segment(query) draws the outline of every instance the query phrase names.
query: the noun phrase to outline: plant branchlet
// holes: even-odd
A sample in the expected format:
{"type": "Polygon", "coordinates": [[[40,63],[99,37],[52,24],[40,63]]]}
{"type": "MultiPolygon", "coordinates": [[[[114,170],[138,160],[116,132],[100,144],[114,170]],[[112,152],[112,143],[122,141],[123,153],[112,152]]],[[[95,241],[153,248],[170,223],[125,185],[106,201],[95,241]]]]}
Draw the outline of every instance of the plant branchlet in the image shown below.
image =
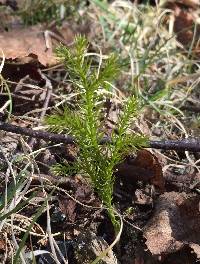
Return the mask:
{"type": "MultiPolygon", "coordinates": [[[[147,138],[139,134],[128,133],[131,125],[138,112],[138,105],[137,100],[133,97],[128,98],[124,105],[123,112],[119,118],[118,129],[118,133],[112,132],[111,137],[112,144],[108,143],[103,145],[99,144],[103,137],[101,117],[103,101],[100,93],[102,89],[108,89],[107,82],[114,80],[120,71],[119,63],[115,55],[111,55],[100,67],[95,67],[91,57],[86,56],[88,45],[86,38],[81,36],[77,36],[75,42],[73,50],[63,46],[57,47],[57,55],[64,64],[74,86],[78,90],[79,96],[79,102],[75,111],[65,107],[65,109],[62,115],[56,114],[52,115],[47,118],[47,122],[53,130],[58,132],[65,131],[75,138],[80,150],[78,157],[73,166],[75,170],[89,177],[94,188],[97,192],[103,203],[107,209],[112,222],[117,231],[119,227],[119,223],[115,215],[112,202],[114,179],[113,172],[116,165],[123,160],[125,154],[147,145],[147,138]]],[[[57,166],[57,171],[66,172],[70,169],[62,166],[57,166]]]]}

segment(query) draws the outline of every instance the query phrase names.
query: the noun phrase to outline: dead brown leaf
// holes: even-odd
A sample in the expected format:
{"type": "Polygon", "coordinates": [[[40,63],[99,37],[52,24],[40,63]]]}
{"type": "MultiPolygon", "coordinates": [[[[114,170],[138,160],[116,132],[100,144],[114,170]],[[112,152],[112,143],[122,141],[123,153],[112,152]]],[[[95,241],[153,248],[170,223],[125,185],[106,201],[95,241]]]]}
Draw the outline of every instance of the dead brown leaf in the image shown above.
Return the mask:
{"type": "Polygon", "coordinates": [[[143,181],[155,185],[162,193],[164,189],[164,180],[162,171],[162,167],[156,156],[149,151],[147,150],[139,150],[136,157],[134,160],[126,161],[118,165],[117,168],[116,177],[121,179],[124,183],[133,184],[134,184],[138,181],[143,181]]]}
{"type": "Polygon", "coordinates": [[[65,39],[51,31],[47,30],[41,25],[37,25],[32,27],[24,28],[14,28],[7,32],[0,32],[0,47],[3,51],[6,59],[19,59],[21,60],[27,58],[37,60],[44,66],[48,66],[56,64],[57,60],[53,52],[54,47],[53,43],[56,38],[56,43],[55,45],[62,41],[66,43],[71,43],[73,40],[74,34],[70,28],[65,28],[65,39]]]}
{"type": "Polygon", "coordinates": [[[4,252],[6,249],[6,245],[5,240],[1,239],[0,240],[0,252],[4,252]]]}
{"type": "Polygon", "coordinates": [[[75,193],[75,198],[80,201],[86,203],[90,201],[92,197],[92,190],[90,186],[85,184],[81,184],[83,185],[78,185],[78,186],[75,193]]]}
{"type": "Polygon", "coordinates": [[[162,171],[162,167],[156,155],[152,154],[150,151],[146,150],[140,150],[137,154],[137,156],[135,160],[134,160],[132,164],[136,166],[141,168],[145,168],[147,170],[152,173],[152,177],[150,179],[150,183],[154,185],[160,189],[162,192],[164,189],[164,180],[162,171]]]}
{"type": "Polygon", "coordinates": [[[200,3],[199,4],[199,0],[177,0],[174,2],[180,3],[184,5],[189,7],[196,8],[198,7],[200,3]]]}
{"type": "Polygon", "coordinates": [[[189,246],[193,249],[197,256],[199,256],[200,240],[199,226],[200,224],[200,214],[199,207],[200,197],[196,195],[183,193],[170,192],[164,194],[160,196],[157,202],[154,215],[150,221],[149,221],[144,229],[144,236],[146,239],[146,245],[150,252],[154,255],[166,255],[171,253],[176,252],[181,249],[185,246],[189,246]]]}
{"type": "Polygon", "coordinates": [[[59,199],[59,206],[61,211],[69,220],[69,221],[73,223],[75,221],[76,215],[76,205],[77,203],[73,200],[68,197],[60,196],[59,199]]]}
{"type": "Polygon", "coordinates": [[[60,195],[58,200],[59,202],[59,207],[62,213],[68,218],[71,223],[75,222],[76,217],[77,213],[77,209],[78,203],[75,201],[79,201],[86,204],[90,203],[95,200],[94,199],[94,198],[91,187],[89,185],[85,184],[81,184],[77,182],[74,182],[74,187],[75,195],[74,193],[75,200],[73,200],[67,196],[64,196],[60,195]]]}
{"type": "Polygon", "coordinates": [[[178,1],[171,1],[167,2],[165,7],[170,9],[174,11],[174,31],[177,35],[177,39],[183,46],[187,48],[190,47],[191,44],[194,40],[193,52],[196,54],[200,53],[199,52],[199,47],[198,42],[200,31],[200,26],[198,22],[198,11],[197,13],[195,9],[197,9],[199,5],[199,0],[182,0],[178,1]],[[194,33],[195,32],[194,28],[196,24],[196,32],[194,36],[194,33]],[[195,45],[197,44],[198,46],[195,45]]]}
{"type": "Polygon", "coordinates": [[[1,32],[0,37],[0,46],[4,53],[6,58],[9,59],[14,59],[18,58],[21,59],[25,57],[29,57],[33,58],[38,59],[40,63],[44,65],[51,64],[55,64],[56,62],[55,58],[52,55],[52,47],[48,49],[47,48],[45,43],[44,32],[41,27],[42,26],[34,26],[34,27],[19,29],[12,30],[8,32],[1,32]]]}

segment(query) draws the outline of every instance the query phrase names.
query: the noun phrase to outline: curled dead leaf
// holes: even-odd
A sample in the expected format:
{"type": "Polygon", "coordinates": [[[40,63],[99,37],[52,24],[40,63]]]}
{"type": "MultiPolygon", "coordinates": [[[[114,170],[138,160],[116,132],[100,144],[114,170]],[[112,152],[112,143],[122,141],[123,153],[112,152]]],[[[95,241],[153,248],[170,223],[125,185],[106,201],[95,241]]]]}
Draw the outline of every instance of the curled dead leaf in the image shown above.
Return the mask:
{"type": "Polygon", "coordinates": [[[0,47],[3,51],[5,55],[6,59],[19,59],[21,60],[27,58],[37,60],[44,66],[48,66],[56,64],[57,60],[53,52],[54,46],[62,41],[66,44],[72,42],[74,37],[74,33],[69,27],[64,30],[66,39],[62,38],[62,34],[58,35],[51,31],[47,30],[41,25],[31,26],[33,27],[23,28],[14,28],[7,32],[5,31],[0,32],[0,47]]]}
{"type": "Polygon", "coordinates": [[[135,185],[137,181],[141,181],[149,183],[153,185],[158,188],[160,192],[164,192],[164,180],[162,171],[162,167],[157,157],[149,151],[147,150],[140,150],[137,154],[136,158],[132,160],[125,161],[117,166],[117,171],[115,174],[117,179],[119,179],[126,184],[130,184],[135,185]]]}
{"type": "Polygon", "coordinates": [[[58,202],[59,200],[59,207],[62,213],[67,217],[69,221],[73,223],[75,221],[76,215],[76,202],[68,197],[63,197],[65,196],[61,197],[60,195],[58,202]]]}
{"type": "Polygon", "coordinates": [[[152,154],[150,151],[146,150],[140,150],[137,154],[137,156],[133,163],[133,165],[135,165],[139,167],[144,168],[150,172],[152,173],[152,177],[150,179],[150,183],[154,185],[160,189],[162,192],[164,189],[164,180],[162,171],[162,167],[156,155],[152,154]]]}
{"type": "Polygon", "coordinates": [[[146,239],[146,245],[150,252],[154,255],[161,255],[161,256],[176,252],[181,249],[185,246],[189,246],[193,249],[197,256],[199,256],[200,238],[199,228],[200,222],[200,214],[199,207],[200,197],[196,195],[183,193],[170,192],[164,194],[160,196],[157,202],[154,215],[144,228],[144,236],[146,239]]]}
{"type": "Polygon", "coordinates": [[[1,32],[0,35],[0,47],[3,51],[7,59],[12,59],[28,57],[35,58],[43,65],[54,64],[56,63],[55,57],[52,54],[52,47],[48,49],[47,48],[45,43],[44,32],[41,27],[42,26],[34,26],[34,27],[18,29],[12,30],[8,32],[1,32]]]}
{"type": "Polygon", "coordinates": [[[5,240],[1,239],[0,240],[0,252],[4,252],[6,249],[6,244],[5,240]]]}
{"type": "Polygon", "coordinates": [[[199,4],[199,0],[176,0],[175,2],[182,4],[188,7],[197,8],[198,7],[200,3],[199,4]]]}
{"type": "Polygon", "coordinates": [[[198,41],[200,32],[200,26],[199,21],[198,8],[200,3],[199,0],[181,0],[177,1],[167,1],[164,7],[173,10],[174,22],[174,31],[177,35],[177,39],[185,48],[189,48],[193,42],[193,52],[197,55],[199,55],[199,45],[198,41]]]}

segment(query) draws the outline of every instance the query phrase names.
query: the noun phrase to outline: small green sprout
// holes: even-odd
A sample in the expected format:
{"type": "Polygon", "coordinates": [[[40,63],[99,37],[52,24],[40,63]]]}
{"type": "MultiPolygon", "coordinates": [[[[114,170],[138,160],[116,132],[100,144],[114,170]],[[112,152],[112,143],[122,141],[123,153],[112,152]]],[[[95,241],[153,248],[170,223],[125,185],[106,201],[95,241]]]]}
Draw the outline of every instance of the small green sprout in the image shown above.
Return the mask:
{"type": "MultiPolygon", "coordinates": [[[[122,161],[126,154],[134,151],[146,145],[148,141],[146,137],[138,134],[128,133],[133,120],[138,114],[138,101],[132,96],[126,100],[123,108],[123,112],[119,117],[118,129],[117,133],[113,131],[110,137],[112,143],[99,144],[105,136],[102,130],[102,113],[103,103],[102,96],[100,92],[103,89],[108,88],[108,81],[113,81],[120,72],[119,64],[115,55],[111,55],[103,64],[100,69],[94,64],[91,57],[86,56],[88,45],[86,38],[81,36],[76,36],[74,48],[69,48],[61,45],[57,49],[57,55],[64,64],[74,86],[79,91],[79,100],[74,111],[66,107],[62,115],[57,114],[51,115],[46,119],[52,130],[59,132],[64,131],[74,137],[79,147],[79,153],[76,162],[70,166],[74,166],[75,170],[89,178],[95,191],[97,192],[107,210],[116,231],[119,229],[119,220],[117,219],[113,205],[113,194],[114,178],[113,173],[117,164],[122,161]]],[[[57,170],[67,172],[69,168],[58,165],[57,170]]]]}

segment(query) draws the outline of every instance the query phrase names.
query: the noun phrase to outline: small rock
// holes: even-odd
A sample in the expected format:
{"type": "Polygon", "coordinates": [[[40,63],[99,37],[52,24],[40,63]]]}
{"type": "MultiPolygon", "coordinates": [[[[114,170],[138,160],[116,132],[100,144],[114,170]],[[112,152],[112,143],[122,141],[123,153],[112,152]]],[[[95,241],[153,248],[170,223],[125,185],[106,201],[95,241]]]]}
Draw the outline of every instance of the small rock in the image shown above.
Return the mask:
{"type": "MultiPolygon", "coordinates": [[[[88,231],[85,232],[79,235],[76,240],[74,246],[74,256],[77,262],[77,264],[86,264],[90,263],[96,259],[103,251],[107,249],[109,245],[107,243],[102,237],[97,236],[92,232],[88,230],[88,231]]],[[[119,263],[115,255],[111,249],[108,254],[99,261],[99,264],[119,264],[119,263]]]]}

